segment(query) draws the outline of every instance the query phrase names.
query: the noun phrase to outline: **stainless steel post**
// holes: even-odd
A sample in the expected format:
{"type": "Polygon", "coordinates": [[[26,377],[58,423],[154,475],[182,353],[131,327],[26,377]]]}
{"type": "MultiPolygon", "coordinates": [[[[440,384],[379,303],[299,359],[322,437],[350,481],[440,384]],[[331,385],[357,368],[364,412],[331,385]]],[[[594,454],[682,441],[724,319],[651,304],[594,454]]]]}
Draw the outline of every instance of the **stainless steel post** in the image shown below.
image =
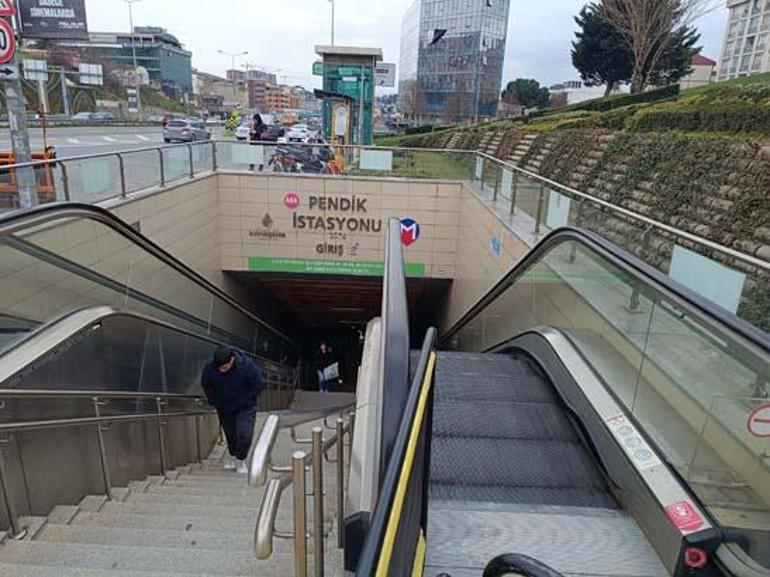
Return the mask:
{"type": "MultiPolygon", "coordinates": [[[[106,495],[108,500],[113,500],[112,488],[105,442],[103,424],[99,422],[95,425],[97,431],[101,465],[103,481],[106,495]]],[[[102,403],[97,396],[92,399],[96,418],[101,418],[101,413],[100,406],[102,403]]]]}
{"type": "Polygon", "coordinates": [[[497,167],[498,169],[495,176],[495,183],[494,188],[493,199],[496,203],[497,199],[498,201],[499,189],[501,181],[502,167],[497,167]]]}
{"type": "Polygon", "coordinates": [[[190,172],[189,170],[190,178],[194,178],[195,174],[194,161],[193,149],[193,145],[192,144],[188,144],[187,146],[188,150],[189,164],[190,172]]]}
{"type": "Polygon", "coordinates": [[[125,198],[127,194],[126,180],[125,169],[125,165],[123,157],[121,154],[117,154],[119,165],[120,184],[121,196],[125,198]]]}
{"type": "Polygon", "coordinates": [[[313,475],[314,532],[313,536],[314,542],[314,577],[323,577],[324,573],[324,505],[323,472],[324,463],[322,429],[321,427],[314,427],[312,431],[313,475]]]}
{"type": "MultiPolygon", "coordinates": [[[[200,416],[196,414],[194,417],[195,428],[196,444],[196,454],[197,462],[200,463],[201,461],[200,433],[200,416]]],[[[195,410],[198,411],[200,408],[200,402],[197,398],[194,403],[195,410]]]]}
{"type": "Polygon", "coordinates": [[[216,141],[212,140],[211,142],[212,146],[212,170],[217,172],[218,168],[218,155],[217,150],[216,141]]]}
{"type": "Polygon", "coordinates": [[[66,201],[70,201],[70,190],[69,177],[66,165],[64,162],[60,163],[62,174],[62,180],[64,197],[66,201]]]}
{"type": "Polygon", "coordinates": [[[515,215],[515,208],[518,190],[519,174],[514,172],[513,178],[511,200],[511,208],[510,213],[512,216],[515,215]]]}
{"type": "Polygon", "coordinates": [[[544,206],[545,186],[541,184],[538,195],[538,201],[536,219],[534,234],[538,234],[540,233],[542,214],[544,206]]]}
{"type": "Polygon", "coordinates": [[[354,410],[349,413],[349,429],[348,434],[351,451],[352,453],[352,448],[355,426],[356,414],[354,410]]]}
{"type": "Polygon", "coordinates": [[[163,149],[158,147],[159,158],[159,162],[160,186],[164,187],[166,183],[165,174],[165,169],[163,149]]]}
{"type": "Polygon", "coordinates": [[[307,528],[306,505],[305,468],[305,460],[306,454],[301,451],[296,451],[292,457],[293,485],[293,505],[294,525],[293,529],[295,573],[295,577],[307,577],[307,528]]]}
{"type": "Polygon", "coordinates": [[[160,456],[161,474],[165,475],[167,471],[167,467],[165,449],[165,436],[163,418],[163,401],[160,397],[156,399],[157,406],[158,420],[159,450],[160,456]]]}
{"type": "Polygon", "coordinates": [[[338,418],[336,424],[337,446],[336,467],[337,499],[337,545],[339,549],[344,548],[344,419],[338,418]]]}
{"type": "Polygon", "coordinates": [[[16,539],[20,539],[24,537],[26,533],[26,529],[22,528],[19,523],[19,517],[10,495],[9,490],[6,467],[2,448],[0,448],[0,485],[2,489],[4,503],[9,520],[12,533],[12,538],[16,539]]]}

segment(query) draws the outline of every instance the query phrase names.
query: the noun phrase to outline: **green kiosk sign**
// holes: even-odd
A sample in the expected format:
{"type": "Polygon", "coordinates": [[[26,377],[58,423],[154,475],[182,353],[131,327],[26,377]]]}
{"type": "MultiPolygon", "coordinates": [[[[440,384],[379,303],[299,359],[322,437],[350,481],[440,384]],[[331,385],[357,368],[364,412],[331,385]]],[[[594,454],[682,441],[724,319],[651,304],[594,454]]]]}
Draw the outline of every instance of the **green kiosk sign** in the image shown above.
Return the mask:
{"type": "MultiPolygon", "coordinates": [[[[303,274],[314,274],[381,277],[385,274],[383,262],[363,261],[332,261],[308,259],[299,259],[260,257],[251,257],[248,262],[250,271],[259,272],[273,272],[303,274]]],[[[405,268],[406,276],[412,278],[423,278],[425,274],[425,264],[406,263],[405,268]]]]}

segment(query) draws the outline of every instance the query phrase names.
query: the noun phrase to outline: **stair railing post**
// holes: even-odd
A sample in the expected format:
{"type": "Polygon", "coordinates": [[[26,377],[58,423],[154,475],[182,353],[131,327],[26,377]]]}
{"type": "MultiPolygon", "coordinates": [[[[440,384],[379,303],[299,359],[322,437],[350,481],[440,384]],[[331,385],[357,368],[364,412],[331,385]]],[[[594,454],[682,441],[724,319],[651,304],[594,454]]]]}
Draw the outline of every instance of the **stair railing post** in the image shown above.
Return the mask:
{"type": "Polygon", "coordinates": [[[545,188],[544,184],[541,184],[538,194],[538,201],[534,234],[539,236],[541,228],[541,222],[543,214],[545,195],[545,188]]]}
{"type": "Polygon", "coordinates": [[[511,198],[511,207],[510,211],[511,217],[515,215],[516,204],[518,189],[519,177],[519,173],[515,172],[513,175],[512,189],[511,198]]]}
{"type": "Polygon", "coordinates": [[[322,429],[321,427],[314,427],[312,431],[313,486],[314,521],[313,519],[314,531],[313,535],[314,541],[314,577],[324,577],[324,502],[323,473],[324,463],[322,429]]]}
{"type": "MultiPolygon", "coordinates": [[[[97,422],[96,426],[103,482],[106,496],[109,501],[113,500],[112,487],[107,456],[106,445],[104,437],[104,428],[102,422],[97,422]]],[[[97,419],[101,419],[101,411],[100,406],[106,403],[95,396],[92,400],[94,408],[94,412],[97,419]]]]}
{"type": "Polygon", "coordinates": [[[157,420],[158,426],[159,448],[160,457],[161,475],[165,475],[167,471],[167,467],[165,449],[165,435],[163,417],[163,401],[161,397],[156,398],[158,418],[157,420]]]}
{"type": "Polygon", "coordinates": [[[344,438],[345,434],[344,427],[344,419],[338,418],[336,422],[337,449],[336,462],[337,508],[337,545],[339,549],[344,548],[344,438]]]}
{"type": "Polygon", "coordinates": [[[293,528],[295,577],[307,577],[307,527],[305,473],[305,462],[306,454],[300,450],[292,455],[293,493],[293,528]]]}
{"type": "Polygon", "coordinates": [[[194,402],[194,406],[196,413],[194,419],[195,428],[196,446],[196,454],[197,462],[200,463],[201,461],[200,433],[200,424],[199,420],[201,416],[197,414],[200,408],[201,400],[196,398],[194,402]]]}
{"type": "Polygon", "coordinates": [[[4,505],[8,516],[13,539],[22,539],[26,534],[26,529],[21,526],[19,522],[19,517],[9,491],[7,472],[2,448],[0,448],[0,486],[2,489],[4,505]]]}

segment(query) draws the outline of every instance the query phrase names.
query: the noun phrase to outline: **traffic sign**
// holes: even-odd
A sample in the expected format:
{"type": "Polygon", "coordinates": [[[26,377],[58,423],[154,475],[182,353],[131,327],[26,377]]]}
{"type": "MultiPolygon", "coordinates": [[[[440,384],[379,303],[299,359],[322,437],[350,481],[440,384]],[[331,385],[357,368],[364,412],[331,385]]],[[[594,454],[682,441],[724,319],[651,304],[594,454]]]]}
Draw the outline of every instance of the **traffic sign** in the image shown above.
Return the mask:
{"type": "Polygon", "coordinates": [[[396,77],[396,65],[389,63],[379,63],[375,68],[375,85],[378,87],[386,87],[390,88],[395,87],[396,77]]]}
{"type": "Polygon", "coordinates": [[[12,0],[0,0],[0,16],[13,16],[16,14],[15,7],[12,0]]]}
{"type": "Polygon", "coordinates": [[[757,438],[770,438],[770,403],[757,407],[749,416],[747,423],[748,429],[751,435],[757,438]]]}
{"type": "Polygon", "coordinates": [[[9,65],[0,65],[0,80],[14,80],[19,78],[19,73],[18,66],[14,65],[9,65]]]}
{"type": "Polygon", "coordinates": [[[0,64],[4,64],[12,60],[14,57],[16,49],[16,41],[13,29],[9,21],[0,18],[0,64]]]}
{"type": "Polygon", "coordinates": [[[27,80],[47,82],[49,78],[48,73],[47,63],[45,60],[23,59],[23,68],[24,76],[27,80]]]}

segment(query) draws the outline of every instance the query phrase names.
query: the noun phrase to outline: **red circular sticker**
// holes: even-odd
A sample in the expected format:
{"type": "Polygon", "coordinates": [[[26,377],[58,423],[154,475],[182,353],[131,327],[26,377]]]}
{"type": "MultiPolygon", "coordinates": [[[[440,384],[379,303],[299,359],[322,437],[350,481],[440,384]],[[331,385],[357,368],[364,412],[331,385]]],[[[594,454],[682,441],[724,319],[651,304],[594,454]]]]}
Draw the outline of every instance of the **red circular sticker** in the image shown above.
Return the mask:
{"type": "Polygon", "coordinates": [[[287,192],[284,198],[284,203],[287,208],[291,210],[294,210],[299,207],[300,203],[300,199],[298,194],[294,192],[287,192]]]}
{"type": "Polygon", "coordinates": [[[770,404],[763,404],[753,410],[749,416],[747,422],[747,426],[750,434],[756,438],[770,438],[770,404]]]}

